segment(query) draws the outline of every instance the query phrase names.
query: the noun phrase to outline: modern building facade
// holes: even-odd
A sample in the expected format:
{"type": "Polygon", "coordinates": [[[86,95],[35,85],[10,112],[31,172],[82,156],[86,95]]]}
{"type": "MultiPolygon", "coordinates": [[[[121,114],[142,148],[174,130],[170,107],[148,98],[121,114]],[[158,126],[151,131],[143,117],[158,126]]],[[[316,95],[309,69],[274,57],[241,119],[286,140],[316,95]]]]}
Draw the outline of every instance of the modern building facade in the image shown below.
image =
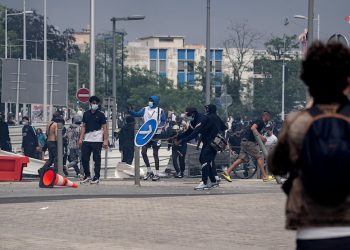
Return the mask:
{"type": "MultiPolygon", "coordinates": [[[[166,77],[173,82],[175,87],[182,87],[186,86],[199,87],[200,85],[198,82],[200,77],[199,70],[200,65],[205,66],[206,46],[198,44],[186,44],[183,36],[151,36],[144,37],[132,42],[129,42],[126,48],[128,55],[125,61],[125,65],[129,67],[137,67],[146,69],[154,72],[162,77],[166,77]]],[[[222,82],[224,75],[232,76],[232,64],[227,53],[233,54],[237,51],[233,49],[217,48],[211,48],[210,55],[211,71],[213,91],[215,92],[216,96],[220,96],[223,90],[222,82]]],[[[249,72],[244,72],[242,76],[243,81],[253,75],[253,71],[249,72]]]]}

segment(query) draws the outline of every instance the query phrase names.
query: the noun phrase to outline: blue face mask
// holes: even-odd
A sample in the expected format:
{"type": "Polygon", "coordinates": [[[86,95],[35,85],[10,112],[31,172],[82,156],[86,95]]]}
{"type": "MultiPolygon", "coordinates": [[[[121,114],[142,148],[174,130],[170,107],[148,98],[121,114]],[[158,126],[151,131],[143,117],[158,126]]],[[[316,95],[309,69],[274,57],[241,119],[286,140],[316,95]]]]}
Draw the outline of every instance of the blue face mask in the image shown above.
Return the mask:
{"type": "Polygon", "coordinates": [[[149,101],[148,105],[151,109],[153,106],[153,102],[151,101],[149,101]]]}

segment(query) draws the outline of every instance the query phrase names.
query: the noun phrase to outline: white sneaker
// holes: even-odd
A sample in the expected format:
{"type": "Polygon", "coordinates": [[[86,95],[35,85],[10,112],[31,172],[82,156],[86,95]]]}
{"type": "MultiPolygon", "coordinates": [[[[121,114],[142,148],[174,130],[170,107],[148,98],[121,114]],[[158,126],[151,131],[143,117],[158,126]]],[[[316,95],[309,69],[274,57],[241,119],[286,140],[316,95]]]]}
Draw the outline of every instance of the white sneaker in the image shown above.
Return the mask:
{"type": "Polygon", "coordinates": [[[209,182],[207,186],[208,186],[208,188],[212,189],[218,187],[219,187],[219,183],[217,182],[211,183],[213,182],[209,182]]]}
{"type": "Polygon", "coordinates": [[[194,190],[205,190],[209,188],[208,185],[207,185],[202,182],[200,182],[199,185],[194,188],[194,190]]]}

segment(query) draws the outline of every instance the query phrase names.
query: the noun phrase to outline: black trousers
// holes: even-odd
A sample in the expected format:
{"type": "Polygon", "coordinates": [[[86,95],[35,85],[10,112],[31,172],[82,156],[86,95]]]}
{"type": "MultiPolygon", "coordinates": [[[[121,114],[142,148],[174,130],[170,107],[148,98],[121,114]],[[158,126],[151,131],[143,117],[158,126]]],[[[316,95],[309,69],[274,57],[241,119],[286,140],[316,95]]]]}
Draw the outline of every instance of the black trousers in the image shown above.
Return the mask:
{"type": "Polygon", "coordinates": [[[185,153],[180,152],[179,149],[173,147],[172,150],[172,157],[173,165],[175,169],[176,173],[184,173],[185,169],[185,153]]]}
{"type": "Polygon", "coordinates": [[[202,166],[202,180],[204,184],[207,184],[208,176],[211,182],[216,182],[215,176],[216,174],[216,168],[214,167],[212,167],[212,163],[215,159],[217,152],[216,150],[212,148],[209,144],[204,144],[201,151],[200,155],[199,160],[202,166]]]}
{"type": "Polygon", "coordinates": [[[297,250],[350,250],[350,237],[341,237],[339,238],[322,239],[308,240],[297,240],[297,250]]]}
{"type": "Polygon", "coordinates": [[[149,160],[147,154],[147,152],[148,148],[152,147],[153,151],[153,153],[155,164],[155,169],[158,170],[159,170],[159,157],[158,153],[160,146],[157,145],[157,141],[152,141],[152,140],[144,146],[142,148],[141,152],[142,156],[147,168],[150,168],[150,165],[149,160]]]}
{"type": "Polygon", "coordinates": [[[49,154],[49,158],[43,166],[50,167],[54,164],[54,169],[57,170],[58,170],[57,161],[57,142],[55,141],[47,141],[47,147],[49,154]]]}
{"type": "Polygon", "coordinates": [[[84,141],[82,145],[82,150],[81,155],[82,153],[82,166],[83,164],[84,173],[86,177],[90,177],[91,176],[90,169],[90,160],[91,152],[93,155],[95,178],[100,178],[101,160],[101,158],[102,142],[86,142],[84,141]]]}
{"type": "Polygon", "coordinates": [[[129,147],[131,148],[123,148],[122,157],[122,162],[124,162],[130,165],[131,165],[134,157],[134,147],[129,147]]]}

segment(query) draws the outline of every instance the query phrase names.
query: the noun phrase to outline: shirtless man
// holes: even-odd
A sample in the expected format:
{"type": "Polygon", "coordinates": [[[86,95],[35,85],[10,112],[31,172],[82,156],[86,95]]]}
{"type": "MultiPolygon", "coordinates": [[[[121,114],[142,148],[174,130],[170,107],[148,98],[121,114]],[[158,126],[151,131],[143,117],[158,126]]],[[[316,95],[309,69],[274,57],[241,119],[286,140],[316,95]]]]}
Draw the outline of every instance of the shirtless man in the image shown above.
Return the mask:
{"type": "Polygon", "coordinates": [[[60,116],[61,116],[59,112],[55,112],[51,121],[47,126],[46,129],[47,142],[47,146],[49,154],[49,158],[44,165],[44,167],[48,167],[52,166],[53,163],[54,165],[54,169],[57,170],[57,124],[60,120],[60,116]]]}

